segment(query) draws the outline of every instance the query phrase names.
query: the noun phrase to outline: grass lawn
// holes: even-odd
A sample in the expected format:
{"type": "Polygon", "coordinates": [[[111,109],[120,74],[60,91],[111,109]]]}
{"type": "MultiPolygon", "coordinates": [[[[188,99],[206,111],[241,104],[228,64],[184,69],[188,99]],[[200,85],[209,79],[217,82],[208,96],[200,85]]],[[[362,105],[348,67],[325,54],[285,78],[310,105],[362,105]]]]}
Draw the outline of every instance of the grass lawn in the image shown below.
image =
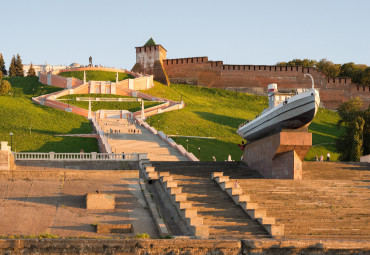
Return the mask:
{"type": "MultiPolygon", "coordinates": [[[[96,81],[108,81],[115,82],[116,80],[116,72],[102,71],[92,71],[88,70],[90,71],[86,71],[86,80],[89,81],[91,80],[96,81]]],[[[64,72],[57,75],[59,75],[65,77],[73,77],[78,79],[83,80],[83,76],[84,72],[82,71],[72,71],[70,72],[64,72]]],[[[125,79],[134,78],[132,75],[124,73],[118,73],[118,77],[120,81],[125,79]]]]}
{"type": "Polygon", "coordinates": [[[38,81],[38,77],[5,77],[4,80],[8,80],[11,84],[11,89],[10,93],[15,97],[31,98],[33,96],[38,96],[42,94],[46,94],[51,93],[58,91],[63,90],[62,88],[49,86],[43,84],[38,81]]]}
{"type": "MultiPolygon", "coordinates": [[[[160,114],[149,118],[148,123],[157,129],[165,131],[169,135],[178,135],[181,137],[172,137],[175,141],[191,151],[198,157],[200,147],[200,157],[202,161],[207,161],[212,160],[212,156],[215,156],[217,160],[226,160],[229,154],[231,155],[233,160],[240,160],[242,152],[237,145],[243,139],[235,133],[239,125],[247,119],[252,118],[266,108],[268,104],[267,97],[258,96],[241,93],[219,89],[213,89],[202,87],[187,85],[174,84],[169,87],[157,82],[155,86],[149,90],[141,91],[145,93],[178,101],[182,97],[186,104],[185,108],[181,110],[160,114]],[[214,139],[188,138],[182,136],[216,137],[214,139]]],[[[333,160],[337,160],[338,155],[335,151],[334,141],[335,137],[344,132],[344,129],[337,129],[335,125],[338,119],[338,115],[332,111],[320,109],[312,124],[310,126],[310,130],[313,134],[313,146],[305,160],[312,160],[316,154],[325,156],[328,151],[331,153],[333,160]]]]}
{"type": "MultiPolygon", "coordinates": [[[[99,102],[92,102],[91,107],[92,105],[92,111],[103,110],[101,109],[108,110],[127,110],[131,112],[135,112],[141,110],[141,102],[103,102],[105,101],[99,102]]],[[[59,98],[62,99],[70,99],[68,102],[70,104],[87,110],[89,105],[88,101],[76,101],[75,99],[78,97],[94,97],[117,98],[127,98],[127,96],[114,95],[104,94],[76,94],[72,95],[68,95],[59,98]]],[[[144,109],[152,107],[162,103],[149,101],[144,101],[144,109]]],[[[62,101],[66,103],[67,101],[62,101]]]]}
{"type": "Polygon", "coordinates": [[[13,78],[5,78],[10,81],[12,88],[12,95],[0,96],[0,141],[8,141],[10,146],[10,133],[13,133],[13,150],[20,151],[28,151],[47,152],[51,151],[58,152],[78,152],[83,148],[85,152],[98,151],[96,138],[63,137],[54,136],[60,134],[68,134],[91,133],[92,128],[87,119],[81,116],[52,108],[35,104],[30,99],[33,93],[33,89],[35,89],[35,96],[41,94],[41,86],[43,86],[43,92],[48,93],[59,90],[59,88],[44,85],[38,82],[36,77],[11,77],[13,78]]]}

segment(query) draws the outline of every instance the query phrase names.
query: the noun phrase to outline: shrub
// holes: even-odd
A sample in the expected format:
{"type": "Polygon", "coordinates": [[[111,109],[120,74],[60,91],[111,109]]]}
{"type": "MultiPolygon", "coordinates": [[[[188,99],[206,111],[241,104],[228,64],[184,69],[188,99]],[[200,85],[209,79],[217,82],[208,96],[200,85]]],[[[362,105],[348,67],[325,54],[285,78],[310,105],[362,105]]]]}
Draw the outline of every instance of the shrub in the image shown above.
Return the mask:
{"type": "Polygon", "coordinates": [[[4,95],[4,94],[8,93],[8,92],[11,88],[10,82],[6,80],[1,80],[0,83],[0,95],[4,95]]]}

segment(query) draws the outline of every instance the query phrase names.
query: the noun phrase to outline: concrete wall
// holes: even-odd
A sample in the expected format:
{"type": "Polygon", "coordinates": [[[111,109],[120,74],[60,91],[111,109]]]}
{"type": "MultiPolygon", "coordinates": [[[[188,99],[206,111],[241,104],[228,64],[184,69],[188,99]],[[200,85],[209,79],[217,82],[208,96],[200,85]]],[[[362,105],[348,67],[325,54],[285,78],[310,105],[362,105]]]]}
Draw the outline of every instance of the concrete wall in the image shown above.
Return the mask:
{"type": "Polygon", "coordinates": [[[263,176],[268,179],[294,179],[298,180],[302,179],[302,161],[310,148],[312,144],[312,134],[307,132],[280,132],[280,133],[266,137],[246,145],[244,152],[242,161],[248,164],[248,167],[259,172],[263,176]]]}

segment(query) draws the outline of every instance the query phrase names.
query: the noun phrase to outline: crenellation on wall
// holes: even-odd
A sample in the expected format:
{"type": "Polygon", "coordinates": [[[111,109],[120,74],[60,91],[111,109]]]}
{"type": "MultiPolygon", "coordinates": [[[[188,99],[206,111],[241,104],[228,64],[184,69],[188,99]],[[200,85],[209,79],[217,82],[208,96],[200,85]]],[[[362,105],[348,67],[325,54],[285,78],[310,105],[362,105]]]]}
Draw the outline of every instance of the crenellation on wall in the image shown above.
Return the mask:
{"type": "Polygon", "coordinates": [[[243,91],[256,94],[261,94],[266,91],[266,86],[271,83],[278,83],[279,90],[293,90],[299,88],[312,88],[312,81],[303,74],[311,74],[314,79],[315,88],[319,89],[322,95],[322,102],[324,106],[330,109],[335,109],[342,103],[354,96],[358,96],[365,100],[365,106],[366,108],[370,101],[369,95],[370,87],[353,83],[351,78],[345,77],[327,78],[324,74],[314,67],[290,66],[264,65],[237,65],[223,64],[223,61],[210,61],[207,56],[186,58],[166,59],[165,55],[155,57],[152,53],[162,50],[166,52],[161,45],[150,46],[136,47],[137,62],[134,67],[136,71],[140,70],[145,73],[154,74],[154,78],[167,84],[172,83],[181,83],[226,89],[238,91],[243,91]],[[156,58],[162,63],[154,70],[154,63],[156,58]],[[144,47],[149,47],[148,51],[143,52],[144,47]]]}

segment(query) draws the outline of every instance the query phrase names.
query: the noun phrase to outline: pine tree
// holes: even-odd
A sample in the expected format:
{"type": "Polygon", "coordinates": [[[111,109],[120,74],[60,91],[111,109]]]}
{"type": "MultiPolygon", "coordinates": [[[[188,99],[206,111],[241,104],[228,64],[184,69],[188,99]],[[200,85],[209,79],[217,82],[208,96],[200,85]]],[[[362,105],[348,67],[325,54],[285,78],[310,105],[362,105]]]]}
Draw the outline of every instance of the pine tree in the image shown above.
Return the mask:
{"type": "Polygon", "coordinates": [[[3,60],[3,56],[0,52],[0,71],[3,75],[3,76],[7,75],[7,71],[5,65],[4,58],[3,60]]]}
{"type": "Polygon", "coordinates": [[[23,67],[22,61],[20,56],[18,52],[17,56],[15,64],[16,62],[16,76],[24,76],[23,67]]]}
{"type": "Polygon", "coordinates": [[[36,73],[34,67],[33,69],[33,64],[31,63],[30,67],[27,74],[28,77],[32,77],[36,76],[36,73]]]}
{"type": "Polygon", "coordinates": [[[16,60],[14,55],[13,55],[10,66],[9,67],[9,76],[15,76],[17,75],[16,64],[16,60]]]}

